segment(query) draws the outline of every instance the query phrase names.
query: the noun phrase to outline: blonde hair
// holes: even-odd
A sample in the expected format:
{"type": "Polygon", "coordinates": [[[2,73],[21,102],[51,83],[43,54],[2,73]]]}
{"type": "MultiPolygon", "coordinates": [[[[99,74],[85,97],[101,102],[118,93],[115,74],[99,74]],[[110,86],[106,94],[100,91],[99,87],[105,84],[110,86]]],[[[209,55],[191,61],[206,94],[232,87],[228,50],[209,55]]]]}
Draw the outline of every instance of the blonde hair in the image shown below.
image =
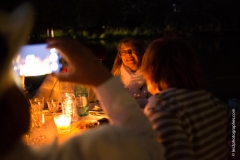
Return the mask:
{"type": "Polygon", "coordinates": [[[127,37],[129,38],[125,38],[121,40],[118,44],[117,49],[118,51],[116,56],[114,62],[111,72],[114,75],[119,75],[120,73],[120,69],[122,62],[122,60],[120,54],[121,49],[121,45],[124,44],[128,46],[134,47],[135,48],[137,52],[137,56],[139,59],[138,67],[142,66],[141,65],[142,59],[144,53],[144,49],[140,42],[134,38],[133,38],[127,37]]]}

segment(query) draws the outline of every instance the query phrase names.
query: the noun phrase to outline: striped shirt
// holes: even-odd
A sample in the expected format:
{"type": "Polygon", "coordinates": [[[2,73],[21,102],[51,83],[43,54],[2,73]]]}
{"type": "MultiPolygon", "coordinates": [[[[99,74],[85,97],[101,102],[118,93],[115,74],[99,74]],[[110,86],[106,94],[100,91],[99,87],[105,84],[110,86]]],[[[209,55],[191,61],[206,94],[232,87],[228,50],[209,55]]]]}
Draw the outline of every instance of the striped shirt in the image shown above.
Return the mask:
{"type": "MultiPolygon", "coordinates": [[[[205,160],[217,160],[226,159],[227,155],[227,140],[231,140],[232,134],[232,114],[231,109],[218,99],[208,92],[204,90],[200,90],[194,91],[182,89],[171,88],[149,98],[149,102],[144,111],[150,120],[152,124],[153,129],[157,131],[158,137],[158,141],[162,143],[166,150],[165,155],[167,160],[186,160],[190,159],[205,160]]],[[[239,129],[239,120],[236,119],[236,125],[239,129]]],[[[237,116],[236,112],[235,116],[237,116]]]]}

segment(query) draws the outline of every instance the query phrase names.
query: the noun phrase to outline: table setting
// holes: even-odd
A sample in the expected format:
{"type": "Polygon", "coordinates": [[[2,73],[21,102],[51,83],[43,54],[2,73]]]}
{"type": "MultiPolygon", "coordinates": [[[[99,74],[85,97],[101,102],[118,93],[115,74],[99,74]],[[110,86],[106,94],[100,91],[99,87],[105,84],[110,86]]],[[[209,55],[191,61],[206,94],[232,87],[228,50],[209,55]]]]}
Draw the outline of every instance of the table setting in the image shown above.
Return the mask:
{"type": "Polygon", "coordinates": [[[36,97],[29,99],[31,107],[30,108],[31,118],[31,122],[29,132],[23,137],[26,144],[35,147],[41,147],[39,146],[50,144],[55,141],[60,144],[72,137],[76,135],[80,134],[86,130],[98,127],[102,124],[108,124],[108,117],[101,108],[99,102],[93,102],[89,103],[88,115],[84,116],[80,116],[77,114],[77,110],[75,105],[74,96],[69,96],[67,99],[66,96],[62,100],[54,99],[48,99],[46,100],[42,97],[36,97]],[[47,107],[43,107],[46,101],[47,107]]]}

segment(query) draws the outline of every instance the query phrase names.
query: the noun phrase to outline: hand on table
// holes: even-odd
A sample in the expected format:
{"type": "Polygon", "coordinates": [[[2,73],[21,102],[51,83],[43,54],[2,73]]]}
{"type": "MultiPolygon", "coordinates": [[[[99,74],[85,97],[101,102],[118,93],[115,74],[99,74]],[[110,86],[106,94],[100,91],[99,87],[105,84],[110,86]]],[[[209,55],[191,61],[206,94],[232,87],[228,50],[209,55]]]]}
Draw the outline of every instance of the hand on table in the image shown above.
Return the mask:
{"type": "Polygon", "coordinates": [[[111,77],[111,75],[107,68],[100,63],[95,57],[92,52],[88,49],[82,44],[76,40],[68,38],[52,38],[47,40],[48,46],[48,48],[56,48],[59,52],[63,58],[68,64],[68,71],[65,73],[56,73],[52,74],[55,75],[59,80],[68,81],[85,84],[86,85],[98,86],[107,80],[111,77]]]}

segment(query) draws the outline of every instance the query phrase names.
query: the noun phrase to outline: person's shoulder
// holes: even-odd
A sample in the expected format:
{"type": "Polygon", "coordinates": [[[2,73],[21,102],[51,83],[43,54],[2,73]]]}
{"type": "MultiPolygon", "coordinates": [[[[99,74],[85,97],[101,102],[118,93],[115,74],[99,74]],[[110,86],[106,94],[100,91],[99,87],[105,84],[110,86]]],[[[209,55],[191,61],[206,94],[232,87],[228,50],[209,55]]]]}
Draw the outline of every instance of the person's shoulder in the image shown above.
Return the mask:
{"type": "Polygon", "coordinates": [[[112,73],[115,77],[117,75],[121,75],[120,67],[119,67],[112,73]]]}

